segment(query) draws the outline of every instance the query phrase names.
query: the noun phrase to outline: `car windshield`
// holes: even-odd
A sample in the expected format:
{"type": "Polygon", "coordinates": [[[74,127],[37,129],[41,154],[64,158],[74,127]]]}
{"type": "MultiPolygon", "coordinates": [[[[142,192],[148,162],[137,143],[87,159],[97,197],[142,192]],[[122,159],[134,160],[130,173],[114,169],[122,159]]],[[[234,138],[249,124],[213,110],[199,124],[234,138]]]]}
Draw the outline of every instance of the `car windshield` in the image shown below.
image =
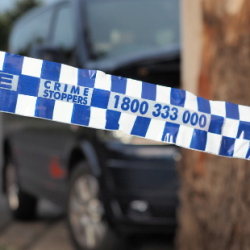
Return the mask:
{"type": "Polygon", "coordinates": [[[179,0],[123,0],[92,0],[87,2],[88,32],[92,53],[92,59],[97,60],[104,58],[110,58],[119,56],[130,53],[145,51],[145,50],[150,51],[153,49],[179,45],[180,41],[179,20],[179,0]]]}

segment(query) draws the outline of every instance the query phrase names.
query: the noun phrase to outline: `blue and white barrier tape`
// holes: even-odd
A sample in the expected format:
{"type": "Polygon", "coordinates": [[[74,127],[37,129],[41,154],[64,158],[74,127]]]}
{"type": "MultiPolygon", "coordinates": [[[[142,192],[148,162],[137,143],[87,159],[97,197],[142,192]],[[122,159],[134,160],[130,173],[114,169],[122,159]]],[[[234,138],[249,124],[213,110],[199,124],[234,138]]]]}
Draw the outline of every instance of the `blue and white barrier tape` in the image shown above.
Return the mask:
{"type": "Polygon", "coordinates": [[[239,158],[250,159],[250,107],[225,102],[211,101],[196,96],[184,90],[171,88],[125,78],[109,75],[99,71],[79,69],[62,64],[30,58],[4,52],[0,52],[0,111],[31,117],[43,118],[54,121],[91,127],[99,129],[120,130],[125,133],[163,142],[173,143],[179,146],[223,156],[239,158]]]}

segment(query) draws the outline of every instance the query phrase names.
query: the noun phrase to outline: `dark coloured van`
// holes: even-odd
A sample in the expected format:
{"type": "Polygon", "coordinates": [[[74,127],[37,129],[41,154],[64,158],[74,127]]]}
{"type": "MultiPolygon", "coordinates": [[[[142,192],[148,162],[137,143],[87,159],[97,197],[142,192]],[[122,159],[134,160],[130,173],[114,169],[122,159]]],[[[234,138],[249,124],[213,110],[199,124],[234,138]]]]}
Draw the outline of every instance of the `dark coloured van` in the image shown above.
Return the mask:
{"type": "MultiPolygon", "coordinates": [[[[175,165],[181,158],[178,147],[161,142],[156,142],[123,134],[119,131],[106,131],[8,114],[4,114],[4,163],[2,167],[3,189],[9,199],[9,206],[16,219],[29,219],[35,216],[37,201],[41,198],[46,198],[65,209],[71,237],[77,249],[85,250],[112,249],[120,235],[131,233],[174,232],[176,225],[176,210],[178,203],[177,193],[179,184],[175,165]]],[[[60,2],[32,10],[19,19],[14,26],[9,39],[9,49],[12,53],[66,64],[79,68],[101,70],[110,74],[177,88],[180,84],[180,55],[179,2],[175,0],[74,0],[60,2]]]]}

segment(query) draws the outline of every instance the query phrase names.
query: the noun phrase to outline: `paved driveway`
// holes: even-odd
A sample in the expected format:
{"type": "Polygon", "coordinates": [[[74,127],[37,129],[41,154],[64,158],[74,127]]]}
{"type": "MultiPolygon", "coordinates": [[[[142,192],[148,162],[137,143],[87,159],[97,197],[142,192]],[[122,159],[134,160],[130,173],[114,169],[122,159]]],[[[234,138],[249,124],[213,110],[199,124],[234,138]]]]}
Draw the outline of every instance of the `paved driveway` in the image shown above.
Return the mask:
{"type": "Polygon", "coordinates": [[[42,250],[46,249],[61,250],[74,250],[71,244],[69,239],[68,232],[65,225],[64,218],[60,210],[48,202],[44,201],[40,202],[38,212],[38,217],[36,220],[28,222],[14,221],[11,219],[7,209],[7,204],[5,199],[0,195],[0,202],[1,200],[0,209],[1,220],[0,228],[0,250],[42,250]],[[5,220],[3,214],[7,217],[5,220]],[[4,224],[2,220],[3,218],[5,222],[4,224]]]}
{"type": "MultiPolygon", "coordinates": [[[[20,222],[11,220],[7,207],[7,203],[4,197],[0,196],[0,250],[42,250],[46,249],[59,250],[74,250],[74,249],[70,241],[64,218],[60,210],[48,202],[44,201],[40,202],[39,206],[38,217],[35,221],[27,222],[20,222]]],[[[165,238],[160,240],[148,239],[146,240],[142,238],[140,239],[136,238],[127,242],[123,242],[121,246],[119,246],[119,250],[174,250],[171,238],[167,240],[165,238]]]]}

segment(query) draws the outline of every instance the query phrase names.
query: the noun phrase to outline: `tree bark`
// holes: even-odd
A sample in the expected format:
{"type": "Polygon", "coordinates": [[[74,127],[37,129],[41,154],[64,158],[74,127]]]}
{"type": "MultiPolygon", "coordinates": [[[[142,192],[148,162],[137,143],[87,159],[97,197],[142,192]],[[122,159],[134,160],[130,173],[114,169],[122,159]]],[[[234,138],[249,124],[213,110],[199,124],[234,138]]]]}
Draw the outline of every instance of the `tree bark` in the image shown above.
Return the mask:
{"type": "MultiPolygon", "coordinates": [[[[181,181],[179,219],[180,224],[176,242],[178,250],[198,250],[203,249],[224,250],[243,250],[250,249],[250,161],[225,158],[203,153],[183,149],[183,160],[179,170],[181,181]]],[[[203,46],[200,60],[201,62],[198,83],[198,95],[210,100],[220,100],[250,106],[250,0],[203,0],[201,4],[202,12],[202,25],[203,29],[202,36],[203,46]]],[[[185,72],[189,69],[188,62],[182,66],[185,72]]]]}

